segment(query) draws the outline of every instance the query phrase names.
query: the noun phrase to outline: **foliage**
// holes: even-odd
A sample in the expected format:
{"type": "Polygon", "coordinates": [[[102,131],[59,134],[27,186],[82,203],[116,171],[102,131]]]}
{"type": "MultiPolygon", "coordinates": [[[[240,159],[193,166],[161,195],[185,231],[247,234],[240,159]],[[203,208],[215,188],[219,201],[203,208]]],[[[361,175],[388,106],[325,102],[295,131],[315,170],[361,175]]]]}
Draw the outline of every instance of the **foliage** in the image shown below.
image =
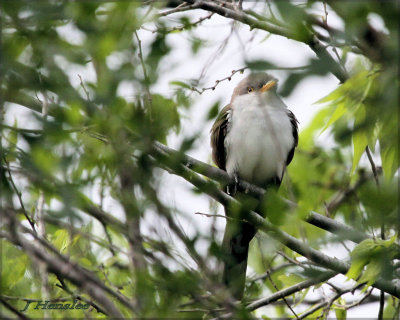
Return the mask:
{"type": "MultiPolygon", "coordinates": [[[[162,318],[235,316],[246,319],[255,314],[264,318],[299,316],[335,316],[345,320],[350,309],[366,302],[379,300],[378,291],[386,292],[384,303],[376,304],[376,313],[388,318],[399,316],[400,293],[394,282],[399,276],[398,172],[399,168],[397,38],[399,6],[394,2],[387,5],[377,1],[322,2],[309,0],[303,4],[281,1],[265,4],[249,2],[237,8],[237,2],[209,1],[165,2],[149,1],[144,5],[138,1],[18,1],[1,1],[1,143],[0,147],[1,283],[2,316],[73,318],[139,317],[162,318]],[[200,89],[198,80],[173,79],[168,83],[169,95],[155,91],[164,72],[174,73],[169,63],[174,44],[170,39],[178,33],[185,34],[188,47],[195,56],[208,49],[208,42],[194,31],[218,15],[255,31],[281,36],[288,42],[303,43],[315,54],[304,67],[285,71],[287,76],[279,88],[282,96],[290,96],[294,88],[304,80],[329,74],[335,76],[340,83],[335,90],[317,102],[321,109],[300,133],[299,146],[279,193],[270,193],[262,207],[269,213],[265,224],[254,218],[262,230],[252,244],[249,263],[254,272],[247,282],[245,300],[237,304],[220,282],[219,260],[223,256],[214,223],[205,231],[186,232],[185,225],[193,212],[182,212],[162,196],[167,189],[174,189],[175,185],[166,185],[164,171],[183,177],[199,199],[205,194],[226,205],[230,201],[219,189],[218,182],[226,183],[229,178],[217,169],[184,155],[200,144],[197,133],[180,131],[182,122],[200,94],[208,94],[243,70],[242,65],[212,86],[200,89]],[[47,300],[53,303],[72,303],[77,300],[89,309],[35,309],[36,303],[47,300]],[[352,246],[352,241],[358,243],[342,260],[331,259],[329,249],[352,246]],[[176,132],[182,136],[179,152],[162,146],[176,132]],[[313,300],[308,292],[329,286],[334,289],[334,294],[313,300]],[[327,20],[327,12],[337,15],[343,27],[333,28],[327,20]],[[318,224],[310,219],[310,212],[324,213],[327,224],[318,224]],[[368,20],[372,15],[384,21],[385,33],[368,20]],[[328,133],[334,142],[331,146],[321,145],[320,133],[328,133]],[[338,273],[345,274],[348,280],[337,285],[329,280],[338,273]],[[140,32],[152,33],[148,44],[141,43],[140,32]],[[198,11],[206,11],[208,15],[196,20],[198,11]],[[27,300],[32,306],[22,312],[27,300]],[[348,292],[357,292],[356,298],[349,297],[348,292]],[[288,206],[287,198],[295,202],[288,206]]],[[[274,70],[280,68],[268,60],[243,61],[249,70],[274,70]]],[[[203,127],[208,128],[222,104],[214,101],[205,112],[203,127]]],[[[245,202],[234,205],[249,212],[245,202]]]]}

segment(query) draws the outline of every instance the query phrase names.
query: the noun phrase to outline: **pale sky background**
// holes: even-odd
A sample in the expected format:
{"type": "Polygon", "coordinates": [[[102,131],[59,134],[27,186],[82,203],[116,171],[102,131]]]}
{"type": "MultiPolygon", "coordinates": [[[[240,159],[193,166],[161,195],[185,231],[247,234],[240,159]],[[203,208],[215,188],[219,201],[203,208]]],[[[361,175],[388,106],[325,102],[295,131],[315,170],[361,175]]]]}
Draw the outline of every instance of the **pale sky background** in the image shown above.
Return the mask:
{"type": "MultiPolygon", "coordinates": [[[[296,67],[306,65],[309,58],[316,56],[307,46],[279,36],[271,35],[266,39],[267,33],[254,30],[250,32],[249,27],[236,23],[232,30],[232,21],[215,14],[211,19],[205,21],[194,30],[195,35],[207,41],[208,46],[200,50],[197,55],[193,55],[189,43],[189,32],[174,33],[168,36],[168,43],[172,49],[171,53],[162,60],[159,81],[150,91],[169,96],[174,95],[174,87],[169,84],[172,80],[187,82],[191,79],[198,79],[203,74],[199,88],[213,86],[216,80],[229,76],[232,70],[242,68],[247,60],[266,60],[282,67],[296,67]],[[228,38],[225,49],[218,51],[220,44],[228,38]]],[[[188,154],[202,161],[211,163],[211,149],[209,143],[209,132],[213,121],[206,121],[207,114],[211,106],[217,101],[221,101],[221,108],[229,102],[233,87],[248,74],[245,70],[244,74],[235,74],[230,81],[221,82],[214,91],[209,90],[200,95],[194,91],[191,95],[193,103],[191,108],[183,113],[181,132],[168,136],[168,145],[173,148],[178,148],[183,138],[198,133],[199,137],[193,148],[188,154]]],[[[183,213],[186,218],[178,220],[185,232],[189,235],[199,231],[203,234],[210,233],[212,219],[194,214],[196,212],[224,214],[221,205],[210,207],[209,197],[192,193],[191,185],[179,177],[163,172],[161,186],[163,202],[183,213]]],[[[307,126],[321,106],[313,104],[336,88],[340,82],[332,75],[321,77],[310,77],[300,83],[284,101],[300,121],[300,131],[307,126]]],[[[77,74],[81,74],[85,81],[95,81],[95,75],[90,65],[85,68],[70,65],[60,57],[56,58],[60,65],[68,68],[71,82],[79,88],[79,79],[77,74]]],[[[16,116],[21,127],[35,128],[34,124],[26,111],[16,108],[17,112],[7,112],[5,122],[12,125],[16,116]]],[[[377,317],[378,307],[376,303],[348,310],[348,317],[377,317]]],[[[84,40],[81,33],[70,26],[59,28],[59,33],[71,42],[78,43],[84,40]]],[[[139,30],[138,34],[142,41],[143,49],[145,55],[155,35],[147,30],[139,30]]],[[[119,93],[128,100],[133,98],[137,91],[131,83],[123,83],[119,89],[119,93]]],[[[105,199],[105,209],[122,219],[124,215],[112,199],[105,199]]],[[[342,248],[334,247],[324,250],[327,255],[343,258],[348,255],[342,248]]],[[[179,17],[190,13],[181,13],[162,18],[172,26],[179,26],[179,17]]],[[[341,28],[342,22],[331,11],[328,16],[328,24],[341,28]]],[[[290,74],[290,70],[276,71],[269,72],[282,82],[290,74]]],[[[156,216],[149,215],[146,219],[145,231],[152,232],[150,226],[154,226],[156,216]]],[[[110,67],[120,62],[121,54],[113,54],[107,61],[110,67]]],[[[318,138],[321,143],[332,145],[332,140],[327,131],[318,138]]],[[[221,240],[224,226],[224,219],[217,219],[217,235],[221,240]]],[[[189,14],[193,21],[209,13],[198,10],[189,14]]],[[[371,16],[372,21],[376,27],[382,28],[382,23],[378,16],[371,16]]],[[[349,287],[351,282],[344,283],[345,276],[339,276],[336,282],[349,287]]],[[[315,14],[323,15],[322,8],[315,7],[315,14]]],[[[151,22],[145,25],[151,29],[155,28],[151,22]]],[[[99,196],[94,192],[89,195],[95,199],[99,196]]],[[[255,3],[245,2],[243,6],[251,6],[255,3]]],[[[141,68],[137,67],[137,72],[141,72],[141,68]]],[[[329,293],[326,289],[319,289],[329,293]]]]}

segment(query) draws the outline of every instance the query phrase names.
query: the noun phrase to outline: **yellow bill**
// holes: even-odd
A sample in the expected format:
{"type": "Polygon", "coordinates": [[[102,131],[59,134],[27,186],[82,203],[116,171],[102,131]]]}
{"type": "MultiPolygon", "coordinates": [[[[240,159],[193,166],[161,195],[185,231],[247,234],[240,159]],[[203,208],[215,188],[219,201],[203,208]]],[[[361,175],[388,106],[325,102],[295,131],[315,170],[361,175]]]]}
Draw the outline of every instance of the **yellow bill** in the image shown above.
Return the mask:
{"type": "Polygon", "coordinates": [[[263,86],[260,90],[261,92],[265,92],[272,88],[273,87],[277,84],[277,81],[275,80],[271,80],[269,81],[265,84],[263,86]]]}

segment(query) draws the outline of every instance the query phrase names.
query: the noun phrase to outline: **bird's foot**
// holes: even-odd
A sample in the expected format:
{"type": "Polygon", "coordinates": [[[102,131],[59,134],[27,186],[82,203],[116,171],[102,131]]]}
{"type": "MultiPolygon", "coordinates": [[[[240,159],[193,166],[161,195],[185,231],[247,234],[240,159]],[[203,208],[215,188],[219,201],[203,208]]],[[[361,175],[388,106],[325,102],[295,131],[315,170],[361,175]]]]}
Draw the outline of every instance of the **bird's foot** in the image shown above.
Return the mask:
{"type": "Polygon", "coordinates": [[[228,194],[232,196],[236,195],[237,191],[238,193],[240,179],[237,173],[234,173],[233,177],[234,179],[234,183],[229,185],[227,189],[228,190],[228,194]]]}

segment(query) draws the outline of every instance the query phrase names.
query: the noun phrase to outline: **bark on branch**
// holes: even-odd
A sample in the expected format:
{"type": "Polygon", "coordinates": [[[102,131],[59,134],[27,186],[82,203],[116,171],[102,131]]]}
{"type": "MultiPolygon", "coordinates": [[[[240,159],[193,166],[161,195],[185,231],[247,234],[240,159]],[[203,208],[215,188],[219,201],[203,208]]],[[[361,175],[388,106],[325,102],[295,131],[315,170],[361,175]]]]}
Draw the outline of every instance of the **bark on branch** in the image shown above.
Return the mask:
{"type": "Polygon", "coordinates": [[[310,48],[326,66],[327,69],[342,83],[346,81],[349,77],[346,71],[342,67],[329,53],[324,46],[312,32],[299,38],[296,33],[292,32],[287,28],[261,20],[254,18],[254,15],[249,14],[244,11],[238,10],[219,4],[214,1],[200,0],[188,0],[185,2],[192,4],[196,4],[196,8],[200,8],[207,11],[216,13],[224,17],[229,18],[247,25],[252,29],[259,29],[278,35],[285,37],[289,39],[302,42],[309,46],[310,48]]]}
{"type": "MultiPolygon", "coordinates": [[[[232,184],[235,181],[225,171],[170,148],[156,141],[154,145],[155,150],[174,158],[187,168],[206,177],[216,181],[224,185],[232,184]]],[[[327,217],[313,211],[312,210],[304,220],[304,221],[324,230],[341,236],[344,239],[359,243],[364,240],[372,237],[356,229],[327,217]]],[[[249,194],[259,198],[263,196],[266,190],[242,180],[239,180],[239,189],[247,190],[249,194]]],[[[291,200],[284,199],[290,207],[295,207],[298,205],[291,200]]],[[[400,253],[395,257],[400,259],[400,253]]],[[[176,174],[173,170],[172,173],[176,174]]]]}
{"type": "MultiPolygon", "coordinates": [[[[207,194],[220,203],[225,206],[234,206],[246,212],[246,220],[257,228],[292,250],[307,258],[318,265],[334,271],[338,273],[346,274],[350,267],[350,264],[324,254],[310,247],[294,237],[284,232],[255,212],[249,210],[236,200],[220,190],[218,186],[213,182],[208,181],[201,177],[185,165],[171,161],[168,154],[164,150],[160,149],[155,146],[153,155],[160,163],[165,164],[168,169],[175,174],[180,176],[192,184],[205,194],[207,194]]],[[[400,288],[395,283],[382,279],[378,279],[372,286],[377,288],[399,298],[400,298],[400,288]]]]}
{"type": "Polygon", "coordinates": [[[13,211],[5,209],[2,214],[9,227],[10,233],[3,232],[1,235],[14,244],[22,247],[29,256],[38,259],[46,265],[48,271],[53,273],[62,278],[67,279],[89,295],[104,309],[108,316],[118,318],[122,318],[123,316],[115,305],[113,301],[107,297],[107,293],[111,295],[124,305],[130,309],[135,310],[134,304],[121,294],[113,291],[89,271],[78,265],[72,262],[66,257],[62,255],[45,240],[39,237],[28,229],[20,225],[13,211]],[[23,229],[28,232],[34,237],[38,244],[34,244],[21,234],[20,229],[23,229]],[[43,248],[51,250],[54,254],[51,254],[43,248]]]}

